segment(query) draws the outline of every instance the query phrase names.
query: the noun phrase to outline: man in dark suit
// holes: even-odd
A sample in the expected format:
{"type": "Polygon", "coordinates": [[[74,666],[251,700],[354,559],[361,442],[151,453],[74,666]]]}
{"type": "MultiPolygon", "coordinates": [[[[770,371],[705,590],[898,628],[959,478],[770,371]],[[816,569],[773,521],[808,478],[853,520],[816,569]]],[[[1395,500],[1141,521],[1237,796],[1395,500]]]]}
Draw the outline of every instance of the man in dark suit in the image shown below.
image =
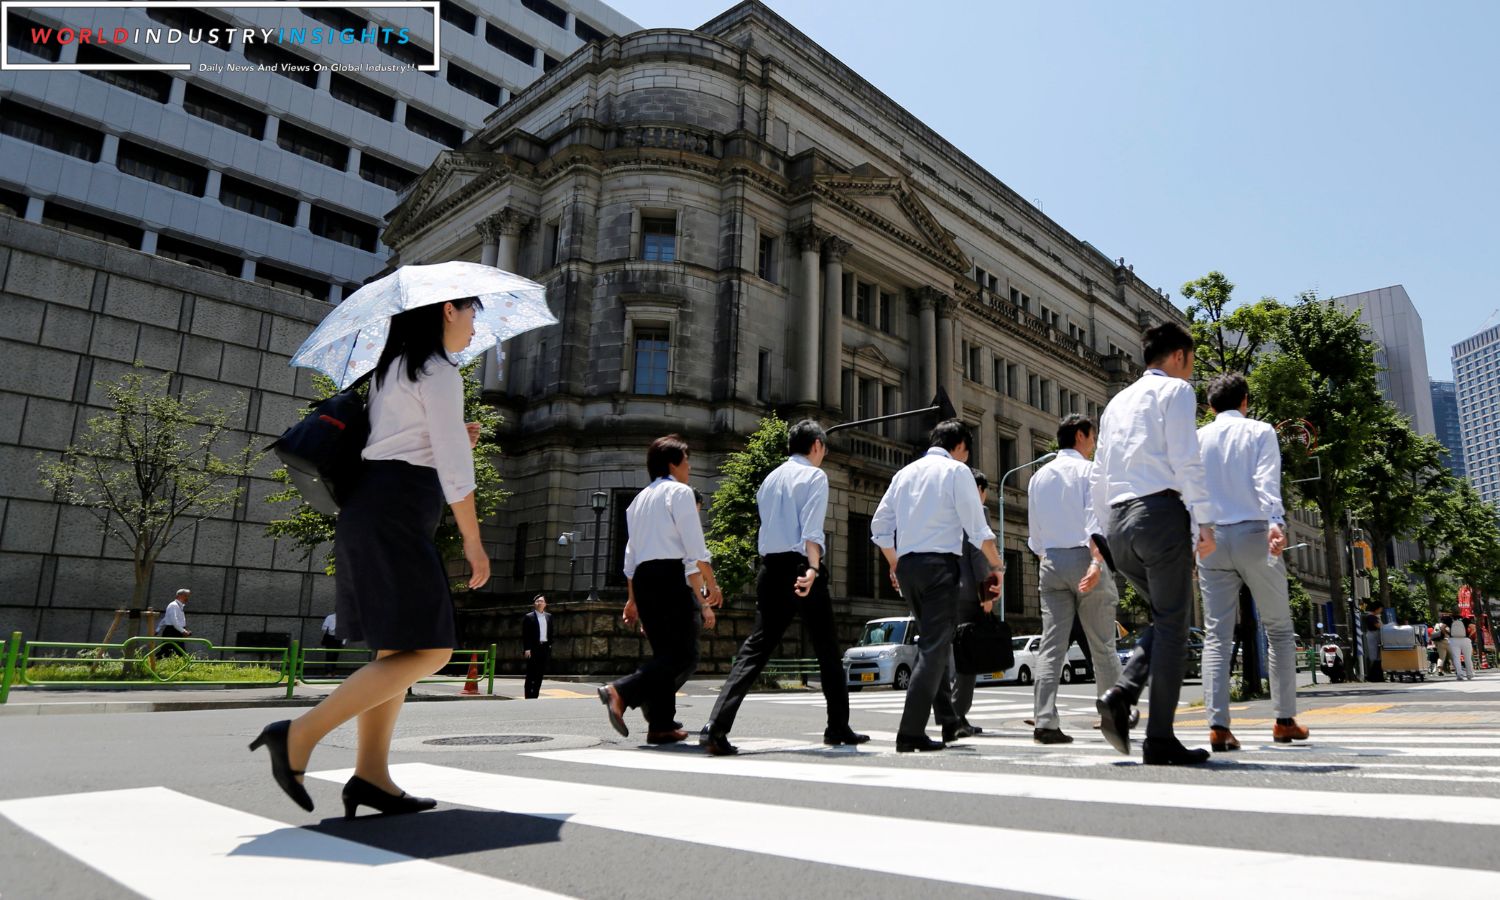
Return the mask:
{"type": "Polygon", "coordinates": [[[546,597],[539,594],[533,600],[534,609],[523,618],[522,634],[524,655],[527,660],[524,693],[526,700],[539,698],[540,687],[550,659],[551,640],[553,635],[551,615],[546,612],[546,597]]]}
{"type": "MultiPolygon", "coordinates": [[[[960,569],[959,600],[957,614],[957,624],[974,624],[993,612],[995,600],[989,593],[989,580],[990,566],[983,552],[965,539],[963,556],[960,569]]],[[[934,705],[935,714],[943,703],[944,691],[951,691],[949,703],[958,717],[958,722],[943,725],[943,741],[950,742],[982,733],[983,729],[967,721],[967,713],[972,706],[977,674],[958,673],[955,663],[950,663],[950,672],[940,685],[934,705]]],[[[988,477],[976,467],[972,472],[982,505],[987,503],[988,477]]]]}

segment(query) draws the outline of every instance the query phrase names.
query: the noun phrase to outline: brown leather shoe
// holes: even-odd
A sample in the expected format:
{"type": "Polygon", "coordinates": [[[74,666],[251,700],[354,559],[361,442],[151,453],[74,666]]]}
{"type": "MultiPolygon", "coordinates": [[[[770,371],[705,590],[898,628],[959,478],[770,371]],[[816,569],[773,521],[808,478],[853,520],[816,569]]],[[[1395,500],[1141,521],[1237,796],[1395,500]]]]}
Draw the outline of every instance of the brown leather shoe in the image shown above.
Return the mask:
{"type": "Polygon", "coordinates": [[[1210,732],[1210,746],[1213,752],[1220,753],[1241,750],[1241,745],[1228,728],[1213,726],[1210,732]]]}
{"type": "Polygon", "coordinates": [[[667,731],[656,731],[648,732],[647,737],[647,743],[655,745],[667,744],[679,742],[685,740],[688,736],[687,732],[680,730],[671,730],[667,731]]]}
{"type": "Polygon", "coordinates": [[[1273,740],[1277,743],[1290,743],[1295,740],[1304,740],[1308,739],[1310,732],[1308,728],[1297,724],[1295,722],[1291,725],[1283,725],[1277,724],[1273,726],[1273,740]]]}

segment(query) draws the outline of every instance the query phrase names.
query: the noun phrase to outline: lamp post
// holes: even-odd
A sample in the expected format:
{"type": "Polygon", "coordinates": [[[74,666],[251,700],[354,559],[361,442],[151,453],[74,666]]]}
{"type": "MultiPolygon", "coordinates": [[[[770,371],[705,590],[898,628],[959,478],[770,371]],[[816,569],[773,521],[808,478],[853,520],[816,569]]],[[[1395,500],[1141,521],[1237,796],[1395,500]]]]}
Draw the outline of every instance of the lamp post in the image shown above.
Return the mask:
{"type": "MultiPolygon", "coordinates": [[[[1054,452],[1050,452],[1031,461],[1016,467],[1004,473],[999,480],[999,529],[997,533],[997,546],[1003,569],[1005,548],[1003,543],[1005,524],[1004,512],[1005,504],[1005,486],[1010,475],[1035,465],[1045,464],[1056,458],[1058,454],[1054,452]]],[[[1004,604],[1002,598],[1001,609],[1001,619],[1004,620],[1004,604]]]]}
{"type": "Polygon", "coordinates": [[[595,516],[594,549],[591,576],[591,590],[588,600],[595,603],[600,599],[598,589],[599,550],[602,516],[608,507],[609,497],[605,491],[594,491],[590,498],[590,504],[595,516]]]}
{"type": "Polygon", "coordinates": [[[578,532],[562,532],[557,541],[559,546],[570,547],[568,596],[570,604],[575,601],[574,590],[574,583],[578,537],[578,532]]]}

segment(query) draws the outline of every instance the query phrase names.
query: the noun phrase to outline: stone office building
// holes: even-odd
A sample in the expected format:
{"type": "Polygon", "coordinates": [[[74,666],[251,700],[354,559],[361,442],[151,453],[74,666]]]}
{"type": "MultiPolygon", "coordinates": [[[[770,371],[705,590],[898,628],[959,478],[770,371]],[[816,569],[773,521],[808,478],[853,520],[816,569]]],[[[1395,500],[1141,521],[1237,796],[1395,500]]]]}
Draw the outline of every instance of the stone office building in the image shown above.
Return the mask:
{"type": "MultiPolygon", "coordinates": [[[[767,411],[834,423],[927,405],[940,385],[976,434],[974,463],[993,479],[1048,449],[1061,414],[1093,413],[1139,373],[1141,327],[1183,315],[1127,265],[1077,238],[766,7],[746,1],[695,31],[649,30],[585,47],[515,97],[471,141],[446,154],[404,195],[383,238],[401,264],[456,259],[492,262],[544,282],[560,324],[513,340],[485,376],[490,395],[508,417],[503,469],[513,496],[499,514],[497,588],[518,604],[540,589],[561,600],[569,580],[569,551],[556,545],[561,532],[579,532],[577,585],[587,590],[595,537],[590,495],[603,490],[609,503],[598,540],[606,602],[621,594],[625,506],[646,481],[643,454],[651,438],[680,431],[693,447],[694,481],[709,494],[725,454],[739,447],[767,411]]],[[[836,434],[829,460],[832,588],[850,622],[903,610],[869,538],[869,521],[892,474],[925,446],[921,431],[929,419],[836,434]]],[[[1009,610],[1022,627],[1039,622],[1035,559],[1025,552],[1024,471],[1003,490],[1009,610]]]]}

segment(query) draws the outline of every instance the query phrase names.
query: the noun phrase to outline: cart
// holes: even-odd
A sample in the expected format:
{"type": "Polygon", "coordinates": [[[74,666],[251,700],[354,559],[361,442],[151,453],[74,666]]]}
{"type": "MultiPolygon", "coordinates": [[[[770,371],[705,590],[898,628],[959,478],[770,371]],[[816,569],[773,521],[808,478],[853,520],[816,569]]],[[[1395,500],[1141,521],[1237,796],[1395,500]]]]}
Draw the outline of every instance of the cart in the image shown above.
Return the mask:
{"type": "Polygon", "coordinates": [[[1427,663],[1425,649],[1418,646],[1414,627],[1386,624],[1381,627],[1379,634],[1381,653],[1381,663],[1387,681],[1425,681],[1427,663]]]}

